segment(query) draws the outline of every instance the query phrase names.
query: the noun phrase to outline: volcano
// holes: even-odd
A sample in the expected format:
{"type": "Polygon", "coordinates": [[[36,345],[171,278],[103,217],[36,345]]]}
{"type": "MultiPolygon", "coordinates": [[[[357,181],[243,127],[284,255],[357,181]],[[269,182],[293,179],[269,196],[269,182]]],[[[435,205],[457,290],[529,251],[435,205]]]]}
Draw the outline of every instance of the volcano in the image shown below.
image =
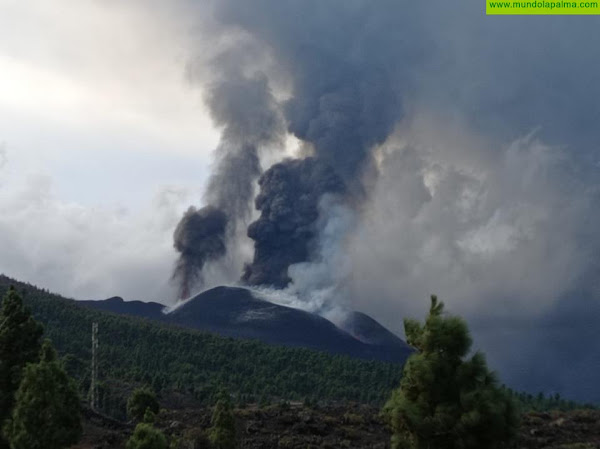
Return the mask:
{"type": "Polygon", "coordinates": [[[305,348],[335,354],[370,360],[377,360],[402,363],[413,351],[405,342],[367,315],[357,312],[350,313],[339,327],[319,315],[305,311],[272,303],[258,296],[246,288],[221,286],[202,292],[172,311],[160,304],[137,301],[128,302],[119,297],[96,301],[80,301],[87,307],[119,314],[140,317],[235,338],[254,339],[270,344],[305,348]]]}

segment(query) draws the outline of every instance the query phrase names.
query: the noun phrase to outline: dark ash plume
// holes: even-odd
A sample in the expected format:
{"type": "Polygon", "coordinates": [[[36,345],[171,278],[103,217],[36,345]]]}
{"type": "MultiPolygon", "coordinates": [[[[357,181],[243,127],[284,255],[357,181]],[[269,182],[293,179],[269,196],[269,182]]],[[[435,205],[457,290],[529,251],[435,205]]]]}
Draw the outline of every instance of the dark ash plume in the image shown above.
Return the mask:
{"type": "Polygon", "coordinates": [[[207,206],[199,210],[190,207],[177,226],[174,233],[174,246],[180,254],[172,278],[177,282],[179,290],[179,298],[188,298],[195,283],[201,280],[202,272],[205,263],[223,256],[226,252],[225,237],[227,218],[223,212],[211,206],[207,206]]]}
{"type": "Polygon", "coordinates": [[[349,188],[349,193],[362,193],[362,177],[365,170],[372,164],[372,151],[375,146],[384,142],[400,119],[402,110],[399,97],[394,90],[389,79],[379,73],[380,68],[359,69],[341,61],[336,61],[318,65],[309,61],[331,58],[314,50],[304,57],[307,65],[301,68],[307,73],[295,79],[294,96],[285,103],[286,118],[289,123],[289,131],[301,140],[312,143],[317,158],[335,169],[349,188]]]}
{"type": "MultiPolygon", "coordinates": [[[[235,30],[243,30],[259,43],[276,63],[274,71],[285,80],[290,96],[282,104],[288,131],[303,142],[312,159],[285,163],[261,179],[261,192],[256,202],[262,217],[249,227],[248,236],[255,240],[255,254],[242,279],[249,283],[284,287],[289,284],[288,266],[301,262],[315,262],[321,259],[322,253],[331,251],[323,241],[319,246],[320,235],[327,223],[335,219],[330,210],[318,208],[320,198],[327,193],[335,192],[349,205],[354,208],[366,199],[368,193],[363,183],[364,175],[373,169],[373,150],[388,138],[402,117],[401,83],[397,74],[403,67],[397,63],[399,44],[405,40],[396,35],[398,28],[384,26],[387,15],[378,9],[357,3],[347,7],[345,2],[331,3],[278,2],[259,0],[251,5],[225,0],[216,4],[215,17],[235,30]],[[378,23],[395,35],[388,42],[382,42],[378,33],[372,34],[378,23]],[[331,185],[318,185],[322,178],[333,180],[331,185]],[[386,49],[394,47],[393,58],[388,57],[386,49]],[[332,25],[325,17],[335,17],[336,26],[332,25]]],[[[338,267],[328,266],[328,270],[334,271],[338,267]]],[[[401,33],[411,34],[403,29],[401,33]]]]}
{"type": "Polygon", "coordinates": [[[216,150],[216,161],[204,195],[205,202],[208,206],[196,212],[187,211],[175,233],[175,247],[181,254],[172,278],[178,282],[180,300],[187,298],[192,288],[203,281],[202,271],[206,263],[217,260],[225,255],[232,242],[245,233],[245,229],[251,213],[251,206],[254,195],[254,184],[261,172],[259,152],[268,147],[282,147],[285,130],[282,117],[264,74],[251,77],[227,72],[218,83],[213,84],[207,96],[206,101],[215,125],[223,128],[220,142],[216,150]]]}
{"type": "Polygon", "coordinates": [[[255,252],[253,262],[246,266],[242,280],[253,285],[266,285],[283,288],[289,284],[288,267],[293,264],[310,260],[314,244],[318,234],[315,224],[319,215],[319,200],[326,194],[344,195],[345,191],[344,183],[331,167],[315,158],[308,158],[299,160],[288,160],[274,165],[259,178],[260,192],[255,201],[256,208],[261,212],[260,217],[248,227],[248,234],[255,242],[255,252]]]}
{"type": "Polygon", "coordinates": [[[268,147],[282,148],[285,134],[285,126],[277,104],[268,85],[266,77],[261,74],[249,78],[235,73],[213,86],[206,98],[215,125],[223,128],[220,143],[216,150],[216,162],[205,192],[206,202],[222,210],[232,222],[230,226],[232,231],[249,218],[254,194],[254,183],[261,173],[259,152],[268,147]]]}
{"type": "Polygon", "coordinates": [[[269,0],[258,0],[248,4],[232,0],[223,0],[215,4],[215,16],[226,25],[242,29],[257,39],[277,62],[277,68],[288,79],[292,94],[284,104],[284,111],[290,133],[313,146],[315,157],[332,167],[347,185],[349,194],[362,194],[362,174],[372,164],[372,149],[387,139],[403,115],[402,99],[408,87],[406,82],[406,61],[413,63],[422,50],[411,44],[412,26],[397,24],[398,17],[403,17],[412,6],[389,1],[375,8],[368,2],[361,1],[355,2],[337,1],[281,2],[269,0]]]}
{"type": "MultiPolygon", "coordinates": [[[[334,193],[351,198],[352,203],[364,199],[362,176],[372,163],[372,151],[377,144],[383,143],[391,132],[400,115],[399,101],[388,80],[371,72],[364,72],[345,65],[338,67],[325,64],[313,73],[310,66],[299,69],[312,73],[311,77],[301,76],[295,79],[294,96],[284,104],[290,132],[314,147],[314,158],[291,161],[272,167],[259,181],[261,191],[256,201],[256,208],[262,212],[260,219],[249,227],[248,236],[255,240],[255,253],[253,263],[247,266],[243,280],[251,284],[262,284],[282,288],[289,284],[288,267],[296,263],[316,260],[319,256],[313,247],[320,231],[315,225],[319,216],[318,203],[323,194],[334,193]]],[[[326,59],[324,55],[305,55],[306,61],[311,61],[313,56],[320,60],[326,59]]]]}

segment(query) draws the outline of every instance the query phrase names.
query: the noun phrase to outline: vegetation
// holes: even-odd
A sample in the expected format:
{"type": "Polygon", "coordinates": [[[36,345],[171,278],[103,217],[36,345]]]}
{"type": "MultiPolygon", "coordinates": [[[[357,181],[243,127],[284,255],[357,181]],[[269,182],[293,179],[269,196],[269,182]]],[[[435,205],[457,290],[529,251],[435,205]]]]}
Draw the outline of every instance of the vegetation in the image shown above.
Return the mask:
{"type": "Polygon", "coordinates": [[[145,418],[146,413],[149,412],[155,416],[159,411],[159,404],[157,400],[156,395],[153,391],[145,387],[143,388],[139,388],[135,390],[130,397],[127,404],[127,413],[130,418],[139,421],[143,420],[147,422],[145,418]]]}
{"type": "MultiPolygon", "coordinates": [[[[28,308],[24,306],[21,297],[14,288],[10,287],[6,289],[0,312],[0,430],[5,421],[9,416],[14,405],[15,395],[21,381],[23,369],[27,363],[36,361],[40,350],[40,342],[43,331],[41,325],[34,320],[28,308]]],[[[8,443],[0,436],[0,449],[6,448],[8,443]]]]}
{"type": "Polygon", "coordinates": [[[460,317],[443,316],[444,305],[432,295],[430,311],[424,325],[414,320],[406,319],[404,323],[408,343],[420,351],[410,356],[404,368],[400,388],[394,391],[383,411],[393,429],[392,446],[399,449],[493,449],[502,447],[516,437],[518,426],[518,417],[516,405],[507,393],[498,384],[494,374],[488,370],[483,354],[475,353],[470,359],[466,359],[472,343],[466,324],[460,317]]]}
{"type": "Polygon", "coordinates": [[[66,447],[77,441],[81,433],[81,428],[77,388],[58,361],[54,349],[49,341],[45,341],[40,352],[40,340],[44,329],[32,316],[28,308],[23,305],[22,299],[14,288],[9,287],[5,295],[0,312],[0,422],[4,439],[0,443],[0,447],[10,447],[14,449],[33,449],[37,448],[58,449],[66,447]]]}
{"type": "Polygon", "coordinates": [[[156,413],[155,413],[149,409],[151,408],[146,408],[145,412],[144,413],[143,420],[142,422],[150,424],[153,424],[156,420],[156,413]]]}
{"type": "Polygon", "coordinates": [[[215,406],[211,421],[211,427],[209,431],[209,439],[214,449],[234,449],[236,446],[236,437],[235,420],[232,409],[229,393],[222,389],[219,394],[217,402],[215,406]]]}
{"type": "Polygon", "coordinates": [[[151,424],[145,423],[141,423],[136,426],[133,434],[126,444],[126,449],[167,449],[168,447],[167,441],[165,435],[159,430],[154,428],[151,424]]]}
{"type": "Polygon", "coordinates": [[[586,409],[598,409],[596,405],[589,403],[582,403],[561,398],[559,394],[546,395],[541,392],[536,395],[523,392],[516,392],[513,390],[506,388],[506,392],[519,404],[519,408],[523,413],[534,412],[541,412],[554,410],[561,411],[568,411],[586,409]]]}
{"type": "Polygon", "coordinates": [[[82,432],[80,419],[79,400],[77,389],[73,381],[67,375],[57,358],[56,353],[50,342],[46,340],[42,346],[39,363],[28,364],[25,368],[22,380],[16,395],[15,405],[11,417],[5,425],[5,435],[10,444],[11,449],[60,449],[68,447],[78,441],[82,432]]]}
{"type": "Polygon", "coordinates": [[[13,282],[24,295],[24,299],[36,318],[44,324],[46,332],[64,358],[64,362],[69,374],[78,380],[81,393],[89,391],[89,368],[91,359],[90,336],[92,322],[99,322],[100,353],[99,358],[99,376],[102,382],[99,387],[100,411],[123,420],[126,415],[126,399],[134,388],[148,384],[160,395],[176,392],[201,404],[210,404],[220,385],[228,389],[236,401],[255,402],[262,397],[267,403],[282,399],[297,401],[318,399],[327,402],[347,400],[381,404],[399,382],[401,370],[398,364],[358,360],[342,356],[335,356],[305,349],[280,347],[249,340],[237,340],[135,318],[125,317],[89,309],[47,291],[0,276],[0,294],[13,282]]]}
{"type": "MultiPolygon", "coordinates": [[[[13,287],[8,287],[5,292],[0,313],[0,431],[4,423],[9,417],[14,405],[15,394],[21,382],[23,370],[26,364],[37,360],[40,349],[40,342],[43,331],[41,325],[34,320],[28,308],[24,306],[21,297],[13,287]]],[[[8,443],[0,434],[0,449],[8,448],[8,443]]]]}

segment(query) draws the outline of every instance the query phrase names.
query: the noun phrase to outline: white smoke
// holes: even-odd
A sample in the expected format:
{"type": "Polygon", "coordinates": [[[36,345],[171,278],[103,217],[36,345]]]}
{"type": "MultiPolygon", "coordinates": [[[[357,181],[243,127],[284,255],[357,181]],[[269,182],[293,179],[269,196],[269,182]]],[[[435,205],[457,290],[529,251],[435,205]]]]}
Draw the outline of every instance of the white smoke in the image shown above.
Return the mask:
{"type": "Polygon", "coordinates": [[[347,255],[347,248],[349,236],[356,225],[356,212],[337,197],[329,194],[322,196],[319,205],[319,218],[316,223],[319,238],[313,251],[312,261],[294,264],[289,267],[288,273],[292,281],[287,288],[282,290],[265,287],[254,287],[250,289],[265,299],[278,304],[296,308],[319,314],[335,322],[348,311],[346,302],[341,293],[341,288],[353,272],[351,259],[347,255]]]}

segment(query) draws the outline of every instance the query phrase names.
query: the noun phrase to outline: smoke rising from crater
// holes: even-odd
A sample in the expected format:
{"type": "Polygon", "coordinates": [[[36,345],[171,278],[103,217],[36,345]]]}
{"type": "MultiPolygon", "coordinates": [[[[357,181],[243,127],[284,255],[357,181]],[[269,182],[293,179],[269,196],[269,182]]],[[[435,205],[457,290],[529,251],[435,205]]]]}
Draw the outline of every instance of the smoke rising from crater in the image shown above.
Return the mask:
{"type": "MultiPolygon", "coordinates": [[[[274,62],[267,69],[274,79],[285,79],[281,104],[288,131],[303,143],[299,161],[284,162],[263,175],[260,182],[261,191],[255,203],[262,216],[248,228],[248,236],[256,242],[253,262],[246,267],[242,280],[252,285],[271,285],[279,288],[287,286],[292,281],[287,269],[295,264],[320,261],[326,248],[318,243],[331,210],[318,210],[318,203],[326,193],[336,193],[338,200],[355,209],[368,195],[364,180],[374,173],[374,150],[388,138],[403,115],[401,92],[394,77],[397,68],[391,59],[377,57],[374,32],[363,14],[372,15],[372,10],[360,5],[339,9],[338,28],[330,27],[328,20],[322,20],[331,8],[318,6],[315,16],[305,16],[315,4],[308,6],[298,3],[280,4],[260,1],[252,5],[235,2],[223,2],[216,5],[215,16],[221,21],[245,32],[261,46],[274,62]],[[255,13],[264,7],[269,9],[268,17],[255,13]]],[[[336,270],[332,267],[322,265],[321,270],[336,270]]]]}
{"type": "Polygon", "coordinates": [[[190,210],[183,217],[175,233],[175,248],[181,254],[172,277],[178,285],[179,298],[184,299],[190,295],[192,289],[201,285],[204,280],[202,272],[206,264],[223,258],[229,250],[235,250],[236,239],[243,234],[252,210],[252,200],[254,196],[254,184],[261,172],[259,152],[273,146],[282,148],[285,127],[265,75],[258,74],[248,77],[236,71],[224,70],[221,78],[213,83],[206,96],[206,101],[215,125],[222,128],[221,140],[215,152],[215,162],[203,199],[209,205],[199,211],[190,210]]]}
{"type": "Polygon", "coordinates": [[[261,172],[259,152],[268,148],[282,149],[285,130],[283,119],[269,87],[267,78],[259,73],[249,78],[236,73],[217,83],[207,94],[206,102],[216,126],[222,128],[221,141],[215,153],[215,161],[205,194],[206,202],[224,211],[232,222],[230,226],[234,229],[250,216],[254,194],[254,183],[261,172]]]}
{"type": "Polygon", "coordinates": [[[241,280],[252,285],[271,285],[280,288],[290,284],[288,269],[292,264],[319,261],[326,250],[318,241],[327,220],[328,210],[319,211],[318,205],[324,194],[335,193],[341,202],[356,206],[367,197],[363,178],[373,173],[373,150],[387,139],[402,116],[401,94],[393,75],[395,70],[389,59],[372,57],[375,44],[373,31],[363,19],[369,8],[357,7],[343,9],[344,16],[340,23],[341,29],[327,39],[327,22],[298,21],[306,7],[290,4],[285,6],[269,3],[273,20],[267,20],[253,9],[268,5],[262,1],[252,6],[241,3],[222,2],[215,5],[215,18],[225,24],[231,24],[231,29],[215,27],[221,34],[211,36],[216,42],[225,41],[229,47],[212,62],[217,72],[212,74],[207,103],[216,124],[223,127],[222,140],[216,153],[216,162],[205,196],[205,202],[223,211],[228,217],[226,242],[244,234],[254,194],[254,182],[260,174],[259,148],[266,145],[283,146],[284,122],[288,132],[304,143],[299,159],[281,162],[262,176],[259,183],[261,191],[255,202],[260,218],[249,226],[247,236],[254,240],[254,258],[246,267],[241,280]],[[274,100],[266,79],[280,83],[280,101],[274,100]],[[263,66],[265,75],[248,75],[256,66],[263,66]]]}
{"type": "Polygon", "coordinates": [[[252,285],[267,285],[282,289],[292,281],[287,272],[290,265],[308,261],[314,255],[320,230],[316,225],[320,213],[319,203],[325,194],[340,196],[345,193],[344,183],[331,167],[314,158],[309,157],[304,159],[288,160],[274,165],[262,175],[259,181],[260,193],[256,199],[256,207],[261,213],[261,217],[248,227],[248,236],[255,241],[255,251],[252,263],[247,265],[242,280],[252,285]]]}
{"type": "Polygon", "coordinates": [[[313,145],[316,157],[322,162],[331,166],[349,188],[361,190],[361,183],[364,172],[372,162],[372,151],[375,145],[383,143],[391,133],[402,114],[400,99],[394,90],[390,81],[384,74],[383,67],[376,65],[361,67],[342,60],[331,60],[332,56],[317,49],[303,51],[306,65],[298,69],[300,75],[294,80],[293,97],[284,104],[290,132],[300,139],[313,145]]]}
{"type": "Polygon", "coordinates": [[[227,224],[227,217],[222,211],[211,206],[207,206],[199,210],[190,207],[177,226],[174,233],[174,247],[180,254],[173,273],[173,277],[176,281],[179,289],[178,293],[180,298],[189,298],[190,291],[201,278],[205,263],[223,256],[226,250],[225,239],[225,232],[227,224]]]}

